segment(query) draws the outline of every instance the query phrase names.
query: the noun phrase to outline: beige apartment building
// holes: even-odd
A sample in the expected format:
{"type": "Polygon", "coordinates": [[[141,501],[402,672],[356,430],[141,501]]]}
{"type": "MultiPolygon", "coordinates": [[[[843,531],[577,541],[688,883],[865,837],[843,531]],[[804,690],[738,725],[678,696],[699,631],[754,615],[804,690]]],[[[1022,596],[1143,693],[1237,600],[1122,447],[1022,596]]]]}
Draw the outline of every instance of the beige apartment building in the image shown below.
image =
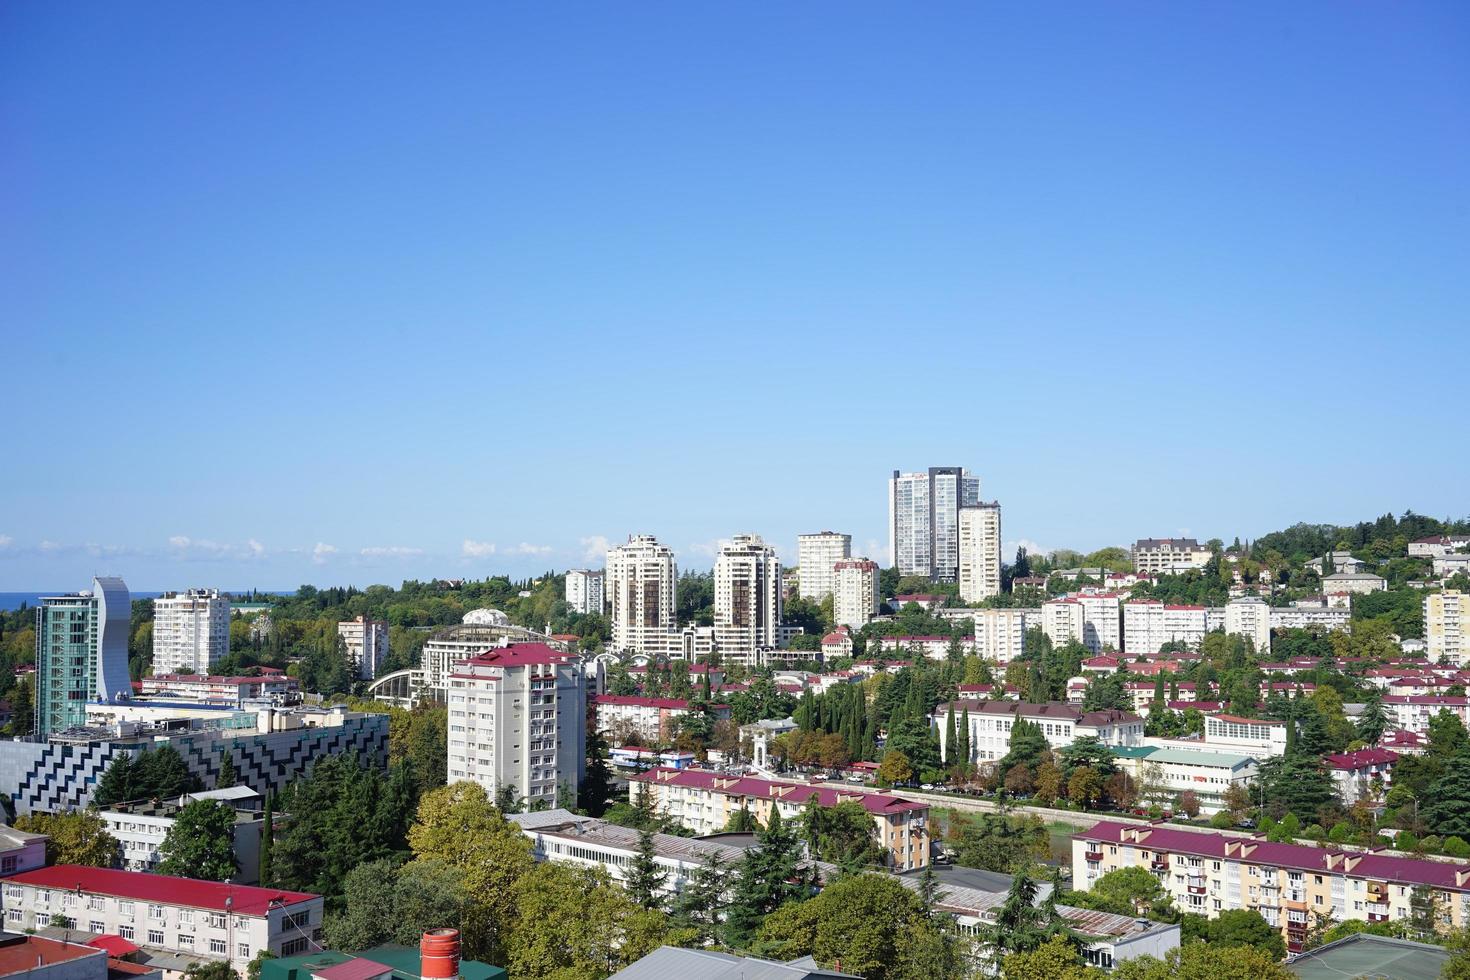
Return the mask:
{"type": "Polygon", "coordinates": [[[630,795],[636,801],[644,793],[653,793],[658,810],[702,835],[721,832],[735,813],[745,808],[764,825],[773,809],[779,809],[783,821],[797,819],[813,797],[822,808],[853,801],[863,806],[873,818],[878,840],[887,851],[889,867],[899,871],[921,868],[930,864],[929,805],[885,794],[853,792],[804,784],[730,775],[710,770],[658,768],[630,778],[630,795]]]}
{"type": "Polygon", "coordinates": [[[1281,932],[1291,950],[1300,952],[1309,929],[1319,918],[1379,922],[1409,918],[1411,894],[1416,887],[1429,889],[1440,904],[1442,925],[1463,927],[1470,919],[1470,865],[1265,841],[1255,838],[1104,821],[1073,837],[1073,874],[1076,888],[1090,888],[1104,873],[1121,868],[1141,867],[1154,874],[1182,911],[1214,918],[1227,909],[1254,909],[1281,932]]]}
{"type": "Polygon", "coordinates": [[[1463,665],[1467,646],[1466,627],[1470,625],[1470,596],[1456,590],[1448,590],[1426,596],[1423,600],[1423,614],[1427,655],[1431,661],[1437,662],[1443,660],[1458,666],[1463,665]]]}

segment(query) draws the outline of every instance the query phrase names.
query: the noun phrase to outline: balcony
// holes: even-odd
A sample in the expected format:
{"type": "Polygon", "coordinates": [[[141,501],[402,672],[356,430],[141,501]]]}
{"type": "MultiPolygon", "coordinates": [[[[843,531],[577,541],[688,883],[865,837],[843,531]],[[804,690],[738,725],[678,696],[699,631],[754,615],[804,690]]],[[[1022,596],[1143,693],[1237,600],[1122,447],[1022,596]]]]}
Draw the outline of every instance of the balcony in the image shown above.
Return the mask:
{"type": "Polygon", "coordinates": [[[1169,855],[1155,855],[1150,864],[1151,869],[1155,871],[1167,871],[1170,866],[1169,855]]]}
{"type": "Polygon", "coordinates": [[[1084,855],[1086,861],[1092,863],[1100,863],[1104,857],[1100,850],[1087,850],[1084,855]]]}

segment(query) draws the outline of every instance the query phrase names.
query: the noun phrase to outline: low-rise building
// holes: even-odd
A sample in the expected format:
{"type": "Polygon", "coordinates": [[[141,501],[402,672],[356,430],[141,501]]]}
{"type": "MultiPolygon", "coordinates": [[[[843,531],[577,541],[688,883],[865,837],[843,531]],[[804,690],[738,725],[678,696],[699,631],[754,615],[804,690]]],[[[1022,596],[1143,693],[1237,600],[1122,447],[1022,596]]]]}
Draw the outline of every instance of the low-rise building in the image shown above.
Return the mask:
{"type": "Polygon", "coordinates": [[[1351,573],[1339,572],[1322,578],[1323,591],[1330,596],[1336,594],[1358,595],[1387,590],[1386,580],[1380,576],[1369,573],[1351,573]]]}
{"type": "Polygon", "coordinates": [[[850,628],[845,625],[841,625],[822,638],[821,643],[822,659],[827,660],[838,658],[850,658],[853,652],[854,644],[850,628]]]}
{"type": "Polygon", "coordinates": [[[45,929],[55,917],[64,916],[89,933],[118,935],[144,949],[196,957],[201,961],[225,961],[242,973],[251,959],[264,949],[277,956],[290,956],[320,945],[323,905],[321,895],[128,871],[68,865],[56,865],[12,876],[0,883],[6,927],[12,930],[45,929]]]}
{"type": "Polygon", "coordinates": [[[1351,610],[1347,607],[1329,607],[1324,596],[1319,603],[1303,604],[1294,604],[1288,607],[1271,607],[1270,612],[1270,628],[1281,630],[1285,629],[1318,627],[1328,630],[1350,630],[1351,610]]]}
{"type": "Polygon", "coordinates": [[[1424,735],[1428,733],[1430,719],[1441,711],[1447,711],[1459,718],[1463,724],[1470,719],[1470,698],[1463,696],[1435,695],[1388,695],[1383,698],[1383,705],[1392,723],[1396,728],[1424,735]]]}
{"type": "Polygon", "coordinates": [[[778,809],[783,819],[796,819],[809,800],[815,799],[822,808],[849,802],[860,804],[873,817],[878,841],[887,853],[887,865],[898,870],[923,867],[929,863],[930,841],[928,822],[929,805],[885,794],[853,792],[803,784],[730,775],[706,770],[687,769],[679,771],[660,768],[630,778],[630,792],[636,800],[651,792],[659,812],[703,835],[725,829],[734,814],[745,808],[764,825],[773,809],[778,809]]]}
{"type": "Polygon", "coordinates": [[[1229,714],[1205,715],[1205,744],[1207,748],[1225,751],[1239,751],[1257,758],[1266,758],[1284,754],[1286,746],[1286,722],[1277,720],[1248,718],[1229,714]]]}
{"type": "Polygon", "coordinates": [[[44,866],[46,862],[46,844],[49,839],[47,835],[22,831],[0,823],[0,877],[4,877],[44,866]]]}
{"type": "Polygon", "coordinates": [[[1407,553],[1409,557],[1433,558],[1454,552],[1465,544],[1470,543],[1470,537],[1464,536],[1459,536],[1459,544],[1454,537],[1440,535],[1434,535],[1414,540],[1408,544],[1407,553]]]}
{"type": "Polygon", "coordinates": [[[1227,909],[1253,909],[1282,933],[1290,950],[1301,951],[1310,928],[1319,917],[1340,921],[1384,922],[1409,918],[1412,893],[1417,888],[1426,889],[1441,904],[1448,925],[1463,927],[1470,919],[1470,865],[1264,841],[1257,838],[1103,821],[1073,837],[1073,887],[1089,888],[1106,872],[1136,866],[1155,875],[1181,911],[1214,918],[1227,909]]]}
{"type": "Polygon", "coordinates": [[[300,702],[300,687],[298,679],[287,675],[227,676],[192,674],[155,674],[141,678],[141,693],[145,695],[223,705],[240,708],[245,702],[263,698],[280,705],[300,702]]]}
{"type": "MultiPolygon", "coordinates": [[[[187,795],[178,800],[120,803],[95,810],[98,816],[118,843],[122,868],[132,871],[154,871],[162,859],[160,849],[176,822],[180,811],[193,798],[187,795]]],[[[216,801],[234,814],[233,847],[238,872],[228,880],[243,884],[255,884],[258,880],[260,844],[264,823],[264,811],[237,808],[224,801],[216,801]]]]}
{"type": "Polygon", "coordinates": [[[1345,805],[1350,806],[1360,799],[1377,800],[1381,798],[1382,791],[1390,785],[1392,769],[1399,757],[1397,753],[1383,748],[1369,748],[1354,751],[1324,755],[1324,760],[1339,796],[1345,805]]]}
{"type": "Polygon", "coordinates": [[[1435,576],[1442,579],[1446,579],[1456,575],[1470,573],[1470,554],[1464,553],[1457,553],[1436,557],[1433,561],[1433,571],[1435,576]]]}
{"type": "Polygon", "coordinates": [[[1204,568],[1212,557],[1212,552],[1193,538],[1167,538],[1163,539],[1138,539],[1130,550],[1135,573],[1151,575],[1171,575],[1204,568]]]}
{"type": "Polygon", "coordinates": [[[86,944],[34,935],[16,935],[0,932],[0,980],[109,980],[108,954],[105,950],[86,944]]]}
{"type": "Polygon", "coordinates": [[[1305,567],[1313,571],[1321,577],[1326,570],[1328,557],[1330,558],[1333,572],[1337,573],[1356,574],[1363,571],[1367,567],[1367,563],[1355,557],[1348,551],[1337,550],[1329,553],[1329,555],[1312,559],[1305,563],[1305,567]]]}
{"type": "Polygon", "coordinates": [[[1193,749],[1139,746],[1113,748],[1118,768],[1131,776],[1137,785],[1155,787],[1165,798],[1145,801],[1176,805],[1184,792],[1194,792],[1203,814],[1212,815],[1225,807],[1225,792],[1233,785],[1246,789],[1257,774],[1257,761],[1248,755],[1193,749]]]}
{"type": "Polygon", "coordinates": [[[930,719],[939,739],[942,757],[948,765],[961,761],[957,756],[951,757],[951,746],[947,745],[949,714],[953,712],[957,726],[969,725],[970,762],[983,762],[1001,759],[1008,753],[1011,730],[1020,718],[1036,724],[1052,748],[1063,748],[1082,736],[1095,736],[1108,746],[1141,745],[1144,737],[1144,720],[1135,714],[1114,709],[1086,711],[1066,702],[974,701],[958,700],[937,706],[930,719]]]}
{"type": "Polygon", "coordinates": [[[360,950],[351,955],[333,950],[315,950],[300,955],[266,960],[260,965],[260,980],[421,980],[425,977],[438,978],[447,973],[458,980],[506,980],[507,970],[484,962],[454,958],[452,973],[442,959],[448,934],[456,934],[451,941],[457,941],[457,930],[435,929],[426,934],[417,946],[383,945],[360,950]],[[440,970],[434,970],[435,959],[439,959],[440,970]]]}
{"type": "Polygon", "coordinates": [[[932,635],[916,636],[875,636],[870,639],[868,646],[875,653],[887,653],[911,656],[921,656],[933,660],[942,660],[946,659],[952,646],[957,642],[964,656],[974,653],[975,642],[974,637],[969,635],[954,637],[932,635]]]}
{"type": "MultiPolygon", "coordinates": [[[[630,743],[644,745],[670,742],[674,737],[679,719],[689,714],[691,701],[684,699],[605,694],[590,698],[598,731],[609,734],[615,746],[630,743]]],[[[708,711],[715,721],[726,720],[730,717],[730,707],[725,704],[709,704],[708,711]]]]}

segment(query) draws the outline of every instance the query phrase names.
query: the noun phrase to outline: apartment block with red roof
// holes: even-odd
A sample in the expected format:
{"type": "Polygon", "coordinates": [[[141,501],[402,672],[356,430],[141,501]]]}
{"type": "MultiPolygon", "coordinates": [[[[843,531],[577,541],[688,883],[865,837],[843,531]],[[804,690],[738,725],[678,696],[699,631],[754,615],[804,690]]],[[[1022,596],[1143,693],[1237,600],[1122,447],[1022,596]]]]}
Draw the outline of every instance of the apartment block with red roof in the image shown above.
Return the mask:
{"type": "Polygon", "coordinates": [[[280,957],[319,947],[324,903],[321,895],[128,871],[58,864],[13,876],[0,883],[0,899],[7,931],[42,930],[62,916],[73,921],[78,931],[119,936],[145,949],[185,956],[197,956],[200,961],[224,960],[240,971],[263,948],[280,957]]]}
{"type": "Polygon", "coordinates": [[[493,797],[505,787],[529,801],[555,805],[563,793],[576,794],[585,760],[586,681],[579,657],[540,643],[516,643],[480,654],[456,665],[449,676],[448,709],[448,782],[467,780],[480,784],[493,797]]]}
{"type": "Polygon", "coordinates": [[[1011,732],[1018,719],[1024,719],[1037,725],[1052,748],[1064,748],[1081,736],[1095,736],[1109,746],[1137,746],[1143,744],[1145,721],[1133,713],[1115,710],[1086,711],[1065,702],[1032,703],[1017,701],[975,700],[958,700],[938,705],[930,719],[940,741],[941,755],[947,763],[952,762],[947,739],[949,711],[953,711],[958,725],[969,723],[971,762],[983,762],[1001,759],[1008,752],[1011,732]]]}
{"type": "Polygon", "coordinates": [[[927,867],[930,859],[929,805],[886,794],[853,792],[812,785],[722,774],[710,770],[661,768],[630,777],[630,793],[636,801],[644,793],[653,793],[658,810],[702,835],[722,831],[736,812],[746,809],[765,825],[773,809],[778,809],[783,819],[797,819],[812,798],[825,808],[852,801],[863,806],[873,818],[877,837],[889,855],[889,866],[898,871],[927,867]]]}
{"type": "Polygon", "coordinates": [[[1463,927],[1470,921],[1470,865],[1293,844],[1267,842],[1258,838],[1104,821],[1073,836],[1074,887],[1089,888],[1103,875],[1118,868],[1141,867],[1154,874],[1182,911],[1214,917],[1229,909],[1254,909],[1282,933],[1292,951],[1301,950],[1309,929],[1317,917],[1374,922],[1408,919],[1413,889],[1428,888],[1440,903],[1443,925],[1463,927]]]}

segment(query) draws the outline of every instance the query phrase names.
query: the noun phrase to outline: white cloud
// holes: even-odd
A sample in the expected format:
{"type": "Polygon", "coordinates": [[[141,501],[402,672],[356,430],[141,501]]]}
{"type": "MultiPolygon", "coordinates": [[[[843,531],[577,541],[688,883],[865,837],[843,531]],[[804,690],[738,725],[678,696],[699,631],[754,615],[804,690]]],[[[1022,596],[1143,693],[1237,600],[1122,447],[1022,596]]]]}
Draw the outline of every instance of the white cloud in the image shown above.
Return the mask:
{"type": "Polygon", "coordinates": [[[552,551],[551,546],[530,544],[525,542],[520,542],[513,550],[515,554],[531,555],[546,554],[552,551]]]}
{"type": "Polygon", "coordinates": [[[496,554],[496,545],[491,542],[476,541],[466,538],[462,544],[462,553],[465,557],[478,558],[496,554]]]}
{"type": "Polygon", "coordinates": [[[699,542],[688,545],[681,554],[686,554],[712,558],[717,557],[723,547],[731,543],[733,539],[725,538],[720,538],[709,541],[699,542]]]}
{"type": "Polygon", "coordinates": [[[580,538],[580,543],[583,547],[582,560],[589,565],[595,561],[605,560],[607,551],[613,546],[606,536],[594,535],[580,538]]]}
{"type": "Polygon", "coordinates": [[[1003,542],[1002,547],[1003,560],[1009,561],[1013,559],[1019,547],[1025,547],[1029,556],[1041,556],[1049,554],[1050,550],[1029,539],[1022,538],[1007,542],[1003,542]]]}
{"type": "Polygon", "coordinates": [[[250,557],[259,557],[263,556],[265,552],[265,547],[257,540],[252,538],[247,541],[246,548],[250,557]]]}
{"type": "Polygon", "coordinates": [[[323,542],[318,542],[312,550],[312,559],[315,564],[324,564],[330,556],[336,553],[338,549],[334,546],[323,542]]]}
{"type": "Polygon", "coordinates": [[[383,557],[396,558],[416,556],[423,554],[423,549],[411,547],[393,546],[375,546],[360,549],[360,555],[364,557],[383,557]]]}
{"type": "Polygon", "coordinates": [[[0,550],[8,549],[14,543],[14,539],[11,536],[0,534],[0,550]]]}
{"type": "Polygon", "coordinates": [[[52,552],[61,550],[63,546],[56,542],[48,540],[42,540],[39,544],[39,549],[43,552],[52,552]]]}
{"type": "Polygon", "coordinates": [[[169,536],[168,542],[171,547],[178,549],[186,549],[191,545],[191,540],[188,536],[180,535],[169,536]]]}
{"type": "Polygon", "coordinates": [[[881,543],[876,539],[868,538],[865,543],[865,549],[863,556],[878,562],[882,568],[891,567],[892,563],[889,546],[885,543],[881,543]]]}

